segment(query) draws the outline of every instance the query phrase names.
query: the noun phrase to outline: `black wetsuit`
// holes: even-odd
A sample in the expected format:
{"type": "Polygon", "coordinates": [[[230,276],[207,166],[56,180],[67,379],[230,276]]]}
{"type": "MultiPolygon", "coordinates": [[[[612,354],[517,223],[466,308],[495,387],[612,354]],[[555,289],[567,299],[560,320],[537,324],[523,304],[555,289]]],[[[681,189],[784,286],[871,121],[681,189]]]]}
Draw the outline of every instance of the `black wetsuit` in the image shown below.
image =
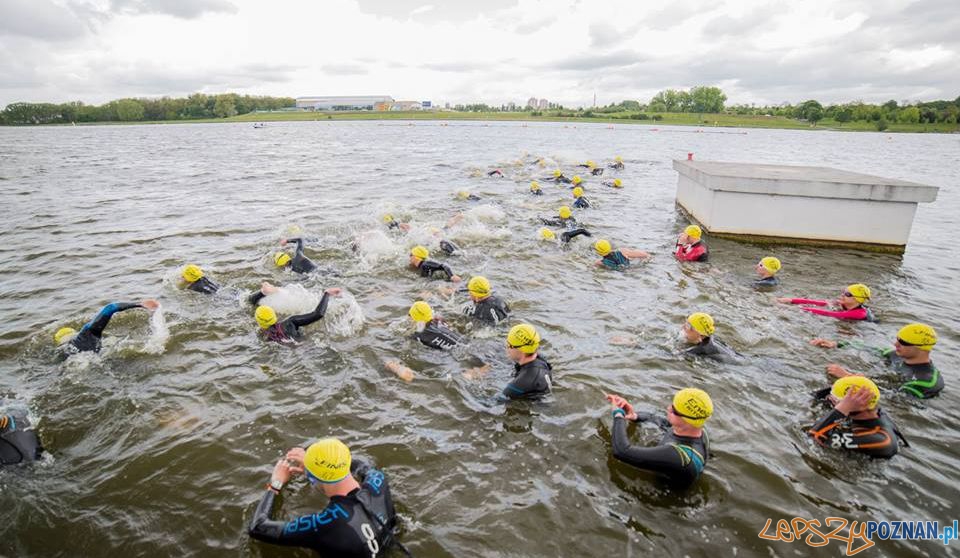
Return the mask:
{"type": "Polygon", "coordinates": [[[444,350],[449,349],[462,342],[462,337],[448,327],[440,319],[433,319],[428,322],[422,331],[419,331],[413,336],[424,345],[432,348],[444,350]]]}
{"type": "Polygon", "coordinates": [[[115,313],[134,308],[139,308],[144,307],[138,303],[112,303],[105,306],[101,310],[92,321],[84,325],[75,337],[70,341],[68,345],[77,351],[82,352],[89,351],[98,352],[101,347],[101,335],[115,313]]]}
{"type": "Polygon", "coordinates": [[[507,318],[510,311],[509,306],[500,298],[494,295],[491,295],[479,301],[474,301],[465,307],[463,311],[466,315],[479,321],[495,325],[507,318]]]}
{"type": "Polygon", "coordinates": [[[454,274],[449,266],[445,264],[431,260],[423,260],[417,268],[419,271],[421,277],[433,277],[436,273],[442,276],[444,280],[451,281],[454,274]]]}
{"type": "Polygon", "coordinates": [[[478,201],[482,199],[482,198],[476,195],[471,193],[466,196],[467,197],[463,197],[460,199],[471,201],[478,201]]]}
{"type": "Polygon", "coordinates": [[[756,288],[762,288],[778,286],[780,283],[779,277],[775,276],[766,277],[761,279],[758,279],[753,282],[753,286],[756,288]]]}
{"type": "Polygon", "coordinates": [[[734,362],[738,360],[738,353],[726,345],[716,340],[711,336],[705,338],[699,343],[683,351],[686,355],[697,356],[705,356],[721,362],[734,362]]]}
{"type": "Polygon", "coordinates": [[[590,207],[590,203],[585,197],[581,196],[574,201],[573,206],[577,208],[581,208],[581,209],[590,207]]]}
{"type": "Polygon", "coordinates": [[[392,219],[386,223],[388,230],[394,230],[392,229],[400,230],[401,228],[399,223],[395,220],[392,219]]]}
{"type": "Polygon", "coordinates": [[[500,169],[497,169],[487,172],[487,176],[494,176],[503,177],[503,173],[500,169]]]}
{"type": "Polygon", "coordinates": [[[219,290],[219,286],[204,276],[188,285],[187,289],[204,294],[214,294],[219,290]]]}
{"type": "MultiPolygon", "coordinates": [[[[299,340],[303,335],[301,328],[320,320],[324,317],[329,301],[329,294],[325,292],[316,307],[311,313],[292,316],[274,324],[265,330],[261,328],[260,333],[265,339],[281,343],[299,340]]],[[[261,292],[257,292],[248,299],[255,307],[265,295],[261,292]]]]}
{"type": "Polygon", "coordinates": [[[556,177],[551,176],[547,178],[542,179],[543,181],[547,181],[551,180],[557,183],[564,183],[569,184],[573,181],[565,176],[561,175],[562,176],[556,177]]]}
{"type": "Polygon", "coordinates": [[[903,383],[899,386],[900,390],[920,399],[927,399],[937,396],[944,389],[944,380],[942,375],[932,362],[917,364],[909,364],[896,354],[895,349],[888,347],[883,348],[867,347],[855,342],[839,341],[837,346],[841,348],[851,346],[858,348],[865,348],[876,352],[885,359],[890,367],[897,375],[897,380],[903,383]]]}
{"type": "Polygon", "coordinates": [[[638,468],[656,473],[666,478],[670,484],[680,487],[687,487],[694,483],[702,473],[709,458],[709,441],[706,431],[702,431],[702,437],[689,437],[676,435],[665,417],[660,417],[645,413],[639,413],[636,422],[650,421],[657,425],[664,433],[657,446],[649,447],[634,446],[630,444],[626,429],[626,417],[621,409],[613,410],[612,447],[613,456],[617,459],[638,468]]]}
{"type": "Polygon", "coordinates": [[[533,195],[537,195],[538,196],[543,195],[543,193],[542,189],[537,189],[535,190],[531,190],[531,194],[533,195]]]}
{"type": "Polygon", "coordinates": [[[621,270],[630,266],[631,261],[618,250],[612,251],[602,258],[601,263],[607,268],[615,270],[621,270]]]}
{"type": "Polygon", "coordinates": [[[897,453],[899,448],[895,426],[891,420],[878,409],[879,418],[859,420],[850,418],[833,409],[812,427],[808,433],[819,445],[836,449],[845,449],[870,456],[872,458],[889,459],[897,453]]]}
{"type": "Polygon", "coordinates": [[[569,229],[573,229],[578,225],[574,217],[562,218],[558,217],[550,219],[545,218],[541,217],[539,219],[544,225],[558,227],[564,227],[569,229]]]}
{"type": "Polygon", "coordinates": [[[452,255],[461,249],[453,242],[448,240],[441,240],[439,244],[441,250],[449,255],[452,255]]]}
{"type": "Polygon", "coordinates": [[[264,493],[247,530],[252,538],[277,545],[303,547],[311,549],[326,557],[345,557],[368,558],[384,555],[394,543],[396,516],[386,476],[380,471],[358,461],[351,463],[351,470],[361,486],[345,496],[331,496],[327,505],[321,512],[302,516],[287,522],[270,519],[276,494],[268,488],[264,493]]]}
{"type": "Polygon", "coordinates": [[[12,415],[0,415],[0,466],[32,462],[40,459],[43,451],[39,438],[32,429],[28,429],[31,425],[26,416],[20,415],[16,416],[12,415]]]}
{"type": "Polygon", "coordinates": [[[534,360],[523,365],[515,364],[515,370],[513,380],[507,384],[503,391],[503,395],[510,399],[535,398],[542,396],[550,392],[552,387],[552,366],[545,360],[538,355],[534,360]]]}
{"type": "Polygon", "coordinates": [[[562,242],[567,243],[572,239],[578,236],[583,235],[590,237],[591,233],[584,228],[575,229],[563,232],[560,236],[562,242]]]}
{"type": "Polygon", "coordinates": [[[591,174],[595,176],[599,176],[603,174],[604,170],[604,169],[600,167],[596,167],[591,170],[591,174]]]}
{"type": "Polygon", "coordinates": [[[296,248],[295,253],[288,265],[293,272],[303,274],[309,273],[315,270],[317,266],[308,258],[303,255],[303,241],[300,237],[293,239],[288,239],[288,242],[292,242],[296,244],[296,248]]]}
{"type": "Polygon", "coordinates": [[[609,164],[609,168],[619,170],[623,170],[625,165],[621,162],[616,162],[610,165],[609,164]]]}

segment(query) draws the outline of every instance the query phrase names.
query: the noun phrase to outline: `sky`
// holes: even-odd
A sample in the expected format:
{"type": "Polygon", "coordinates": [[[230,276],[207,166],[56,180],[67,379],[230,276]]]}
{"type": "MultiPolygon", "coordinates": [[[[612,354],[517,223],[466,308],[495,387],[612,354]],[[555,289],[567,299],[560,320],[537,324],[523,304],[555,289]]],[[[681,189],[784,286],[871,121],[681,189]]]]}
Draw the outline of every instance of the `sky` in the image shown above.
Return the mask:
{"type": "Polygon", "coordinates": [[[955,0],[809,0],[786,2],[771,0],[627,0],[303,0],[0,0],[0,107],[12,102],[83,102],[97,104],[123,97],[184,96],[194,92],[283,96],[342,95],[388,95],[397,100],[428,100],[438,103],[524,104],[532,96],[571,107],[601,105],[628,99],[647,102],[658,90],[706,85],[723,88],[730,104],[775,104],[816,99],[826,103],[954,99],[960,96],[960,13],[955,0]]]}

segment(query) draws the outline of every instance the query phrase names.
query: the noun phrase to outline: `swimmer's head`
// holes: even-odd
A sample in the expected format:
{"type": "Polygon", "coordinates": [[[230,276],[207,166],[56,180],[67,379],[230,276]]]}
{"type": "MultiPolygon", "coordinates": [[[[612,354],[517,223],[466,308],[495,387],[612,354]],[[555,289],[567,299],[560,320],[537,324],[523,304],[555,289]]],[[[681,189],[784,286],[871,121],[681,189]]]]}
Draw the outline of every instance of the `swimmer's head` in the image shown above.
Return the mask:
{"type": "Polygon", "coordinates": [[[185,281],[192,283],[200,279],[205,275],[199,266],[192,264],[188,264],[182,271],[182,276],[185,281]]]}
{"type": "Polygon", "coordinates": [[[607,256],[612,250],[612,247],[609,241],[605,239],[598,239],[594,245],[594,249],[599,256],[603,257],[607,256]]]}
{"type": "Polygon", "coordinates": [[[69,341],[73,339],[77,332],[74,328],[68,327],[64,327],[57,330],[54,335],[54,340],[57,345],[60,345],[69,341]]]}
{"type": "Polygon", "coordinates": [[[491,286],[489,280],[482,276],[474,276],[469,281],[467,285],[467,290],[471,296],[477,299],[485,298],[491,294],[491,286]]]}
{"type": "Polygon", "coordinates": [[[618,155],[618,156],[615,157],[614,160],[619,163],[622,163],[623,161],[622,157],[618,155]]]}
{"type": "Polygon", "coordinates": [[[558,178],[562,176],[562,174],[561,170],[557,169],[553,171],[553,176],[556,178],[558,178]]]}
{"type": "Polygon", "coordinates": [[[848,298],[854,298],[858,303],[863,304],[871,298],[871,291],[865,284],[852,284],[847,286],[842,296],[848,298]]]}
{"type": "Polygon", "coordinates": [[[389,224],[394,221],[394,217],[390,214],[385,214],[382,218],[383,223],[388,224],[389,224]]]}
{"type": "Polygon", "coordinates": [[[332,484],[340,481],[350,476],[351,456],[348,447],[336,438],[326,438],[311,444],[307,449],[304,455],[303,464],[307,478],[312,484],[318,483],[332,484]]]}
{"type": "Polygon", "coordinates": [[[775,275],[782,267],[780,260],[774,257],[769,257],[769,256],[761,259],[758,265],[758,270],[762,275],[771,276],[775,275]]]}
{"type": "Polygon", "coordinates": [[[561,206],[558,213],[560,218],[563,219],[567,219],[571,217],[572,213],[571,209],[567,206],[561,206]]]}
{"type": "Polygon", "coordinates": [[[572,180],[572,182],[574,185],[578,185],[583,182],[582,181],[581,177],[579,175],[575,175],[572,180]]]}
{"type": "Polygon", "coordinates": [[[930,352],[937,342],[937,335],[935,330],[931,326],[921,323],[911,323],[901,328],[898,332],[895,347],[897,354],[903,357],[909,358],[920,355],[916,354],[920,351],[930,352]]]}
{"type": "Polygon", "coordinates": [[[457,192],[457,197],[462,200],[468,199],[470,195],[471,194],[467,191],[465,190],[461,190],[457,192]]]}
{"type": "Polygon", "coordinates": [[[713,407],[712,402],[708,394],[704,390],[693,388],[686,388],[677,392],[674,397],[669,412],[674,417],[690,425],[698,428],[702,428],[707,419],[713,414],[713,407]]]}
{"type": "Polygon", "coordinates": [[[701,239],[702,235],[702,230],[700,226],[694,225],[688,225],[684,230],[684,234],[688,237],[693,241],[697,241],[701,239]]]}
{"type": "Polygon", "coordinates": [[[556,240],[556,236],[554,232],[547,228],[541,228],[539,232],[540,238],[544,240],[556,240]]]}
{"type": "Polygon", "coordinates": [[[278,252],[274,254],[274,262],[277,267],[284,267],[290,262],[292,258],[287,254],[283,252],[278,252]]]}
{"type": "Polygon", "coordinates": [[[421,245],[419,245],[412,248],[410,252],[410,261],[412,265],[418,265],[429,257],[429,252],[427,248],[421,245]]]}
{"type": "Polygon", "coordinates": [[[879,402],[880,397],[880,393],[879,389],[874,382],[865,376],[851,375],[839,379],[835,381],[831,389],[831,395],[838,400],[843,399],[851,389],[868,389],[873,395],[869,401],[866,408],[860,410],[872,410],[876,408],[879,402]]]}
{"type": "Polygon", "coordinates": [[[259,306],[255,312],[255,318],[258,324],[261,329],[268,329],[277,322],[277,315],[273,308],[266,306],[259,306]]]}
{"type": "Polygon", "coordinates": [[[540,186],[537,181],[532,181],[530,185],[530,190],[536,192],[536,191],[540,191],[540,186]]]}
{"type": "Polygon", "coordinates": [[[433,318],[433,313],[432,309],[428,303],[424,301],[416,301],[410,308],[408,312],[409,316],[416,322],[421,323],[425,323],[430,322],[433,318]]]}
{"type": "MultiPolygon", "coordinates": [[[[540,337],[537,331],[532,325],[524,323],[514,326],[509,332],[507,336],[507,347],[508,355],[514,350],[526,355],[530,355],[536,353],[540,342],[540,337]]],[[[512,360],[519,360],[519,355],[511,355],[512,360]]]]}
{"type": "Polygon", "coordinates": [[[592,169],[597,166],[596,165],[595,162],[591,160],[588,160],[586,163],[587,167],[591,168],[592,169]]]}
{"type": "Polygon", "coordinates": [[[583,196],[584,192],[582,187],[576,186],[572,191],[573,195],[575,198],[579,198],[583,196]]]}
{"type": "Polygon", "coordinates": [[[694,342],[699,342],[703,338],[712,336],[715,331],[715,324],[713,318],[708,314],[700,312],[689,315],[684,325],[684,331],[689,341],[694,342]]]}
{"type": "Polygon", "coordinates": [[[613,180],[613,186],[617,188],[621,188],[622,186],[622,180],[618,178],[617,178],[613,180]]]}

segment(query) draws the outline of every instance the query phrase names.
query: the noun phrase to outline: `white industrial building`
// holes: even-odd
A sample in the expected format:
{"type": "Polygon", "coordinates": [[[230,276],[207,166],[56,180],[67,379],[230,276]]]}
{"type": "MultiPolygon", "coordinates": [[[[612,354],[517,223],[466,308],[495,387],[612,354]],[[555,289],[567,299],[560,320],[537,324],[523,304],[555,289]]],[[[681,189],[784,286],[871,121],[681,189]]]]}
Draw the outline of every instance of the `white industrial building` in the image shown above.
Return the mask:
{"type": "Polygon", "coordinates": [[[300,97],[296,99],[296,108],[304,110],[373,110],[379,105],[389,107],[395,102],[393,98],[389,96],[314,96],[312,97],[300,97]]]}

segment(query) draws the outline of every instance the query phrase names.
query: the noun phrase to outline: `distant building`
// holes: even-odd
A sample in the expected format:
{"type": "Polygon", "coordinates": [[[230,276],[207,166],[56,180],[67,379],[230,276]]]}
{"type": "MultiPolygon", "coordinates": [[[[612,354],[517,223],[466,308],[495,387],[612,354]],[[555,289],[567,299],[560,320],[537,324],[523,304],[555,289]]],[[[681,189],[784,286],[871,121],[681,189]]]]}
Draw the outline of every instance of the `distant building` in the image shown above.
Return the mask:
{"type": "Polygon", "coordinates": [[[395,111],[416,111],[421,110],[422,106],[421,101],[395,101],[390,110],[395,111]]]}
{"type": "Polygon", "coordinates": [[[374,110],[378,104],[382,104],[393,105],[394,99],[389,96],[315,96],[313,97],[300,97],[296,99],[296,108],[303,110],[374,110]]]}
{"type": "Polygon", "coordinates": [[[538,102],[537,98],[533,97],[531,97],[528,101],[526,106],[532,109],[536,109],[538,106],[538,102]]]}
{"type": "Polygon", "coordinates": [[[547,110],[549,107],[549,103],[547,99],[543,98],[539,100],[538,106],[539,110],[547,110]]]}

